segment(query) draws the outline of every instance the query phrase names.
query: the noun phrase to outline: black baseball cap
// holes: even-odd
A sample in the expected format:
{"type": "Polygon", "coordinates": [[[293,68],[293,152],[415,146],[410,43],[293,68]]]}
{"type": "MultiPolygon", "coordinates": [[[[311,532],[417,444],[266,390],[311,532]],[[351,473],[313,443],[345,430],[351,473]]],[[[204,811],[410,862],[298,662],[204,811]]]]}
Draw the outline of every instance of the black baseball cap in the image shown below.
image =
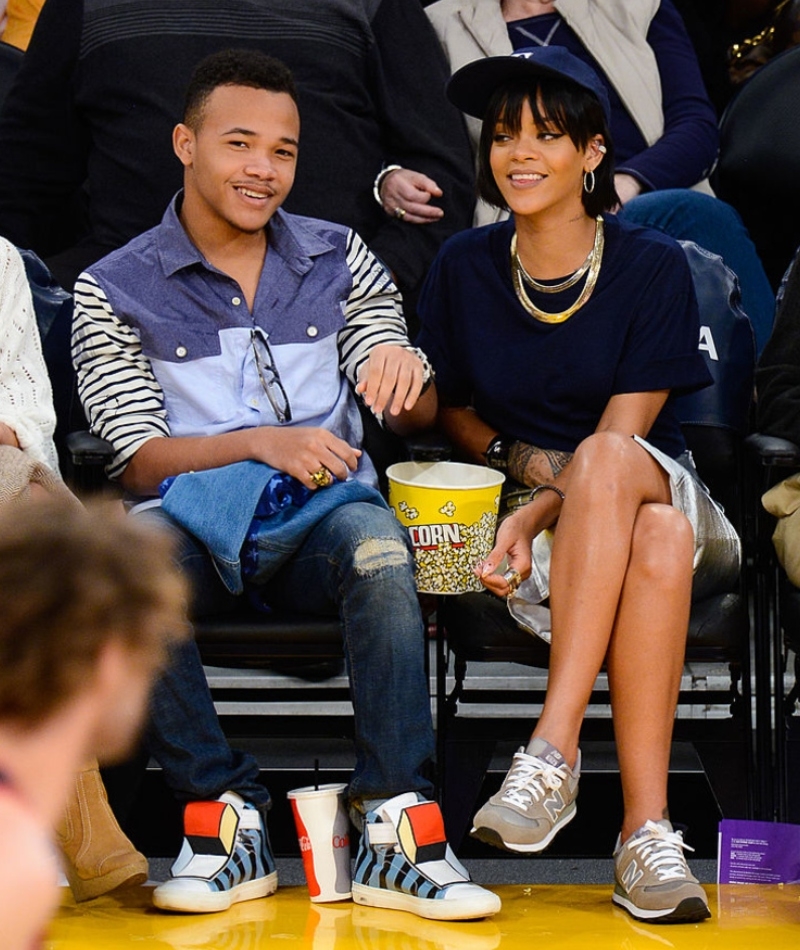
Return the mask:
{"type": "Polygon", "coordinates": [[[451,77],[446,88],[446,94],[450,101],[465,113],[476,118],[483,119],[490,100],[497,87],[509,81],[536,79],[540,77],[553,77],[565,79],[584,88],[597,98],[602,106],[607,124],[610,124],[610,106],[606,86],[594,69],[561,46],[522,48],[509,55],[484,58],[470,63],[456,71],[451,77]]]}

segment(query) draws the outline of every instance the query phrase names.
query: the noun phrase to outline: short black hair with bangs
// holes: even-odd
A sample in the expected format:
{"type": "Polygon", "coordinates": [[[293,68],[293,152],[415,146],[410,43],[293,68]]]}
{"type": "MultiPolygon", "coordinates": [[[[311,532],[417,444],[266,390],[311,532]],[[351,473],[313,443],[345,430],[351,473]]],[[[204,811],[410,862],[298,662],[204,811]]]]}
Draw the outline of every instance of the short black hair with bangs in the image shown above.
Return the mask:
{"type": "Polygon", "coordinates": [[[484,115],[478,152],[477,188],[479,196],[493,206],[506,210],[507,206],[492,173],[490,155],[496,128],[500,123],[514,135],[520,130],[523,104],[529,102],[536,125],[549,127],[569,136],[577,150],[583,151],[595,135],[602,135],[607,152],[595,171],[596,184],[592,193],[582,192],[582,201],[587,214],[592,217],[616,207],[619,201],[614,185],[614,150],[601,103],[596,97],[578,84],[555,78],[542,77],[533,82],[511,82],[498,87],[494,92],[484,115]]]}

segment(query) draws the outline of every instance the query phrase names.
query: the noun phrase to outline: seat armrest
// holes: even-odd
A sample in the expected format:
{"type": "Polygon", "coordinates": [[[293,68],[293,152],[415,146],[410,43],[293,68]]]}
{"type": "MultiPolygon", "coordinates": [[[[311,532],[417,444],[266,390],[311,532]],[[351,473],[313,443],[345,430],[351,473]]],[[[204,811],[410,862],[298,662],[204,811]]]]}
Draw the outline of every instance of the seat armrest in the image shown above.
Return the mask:
{"type": "Polygon", "coordinates": [[[749,453],[757,458],[763,465],[772,466],[790,467],[795,466],[800,467],[800,446],[786,439],[761,433],[755,433],[748,436],[745,440],[745,444],[749,453]]]}
{"type": "Polygon", "coordinates": [[[435,429],[425,431],[404,437],[403,440],[409,460],[422,462],[429,461],[444,461],[451,460],[453,455],[453,447],[444,434],[435,429]]]}
{"type": "Polygon", "coordinates": [[[109,442],[86,431],[78,431],[67,434],[66,442],[73,464],[77,466],[97,466],[107,464],[113,455],[113,448],[109,442]]]}

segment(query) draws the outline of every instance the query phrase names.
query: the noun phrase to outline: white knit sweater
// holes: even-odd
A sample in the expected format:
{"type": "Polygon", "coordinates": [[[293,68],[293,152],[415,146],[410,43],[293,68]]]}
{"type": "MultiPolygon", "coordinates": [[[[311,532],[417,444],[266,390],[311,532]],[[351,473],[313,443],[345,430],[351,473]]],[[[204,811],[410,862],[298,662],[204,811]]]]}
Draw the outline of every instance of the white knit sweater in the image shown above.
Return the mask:
{"type": "Polygon", "coordinates": [[[0,422],[6,423],[15,433],[21,449],[33,459],[44,463],[58,473],[58,462],[53,436],[56,422],[51,385],[46,369],[30,291],[21,257],[14,247],[4,239],[0,237],[0,422]]]}

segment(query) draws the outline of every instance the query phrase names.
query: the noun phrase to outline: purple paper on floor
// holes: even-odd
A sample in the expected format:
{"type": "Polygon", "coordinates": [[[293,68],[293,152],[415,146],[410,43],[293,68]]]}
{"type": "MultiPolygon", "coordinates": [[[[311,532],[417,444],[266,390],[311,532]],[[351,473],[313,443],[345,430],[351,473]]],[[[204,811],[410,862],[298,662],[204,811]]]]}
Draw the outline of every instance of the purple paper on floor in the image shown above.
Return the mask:
{"type": "Polygon", "coordinates": [[[730,819],[723,819],[719,824],[718,873],[718,883],[768,884],[800,882],[800,825],[784,823],[730,819]]]}

